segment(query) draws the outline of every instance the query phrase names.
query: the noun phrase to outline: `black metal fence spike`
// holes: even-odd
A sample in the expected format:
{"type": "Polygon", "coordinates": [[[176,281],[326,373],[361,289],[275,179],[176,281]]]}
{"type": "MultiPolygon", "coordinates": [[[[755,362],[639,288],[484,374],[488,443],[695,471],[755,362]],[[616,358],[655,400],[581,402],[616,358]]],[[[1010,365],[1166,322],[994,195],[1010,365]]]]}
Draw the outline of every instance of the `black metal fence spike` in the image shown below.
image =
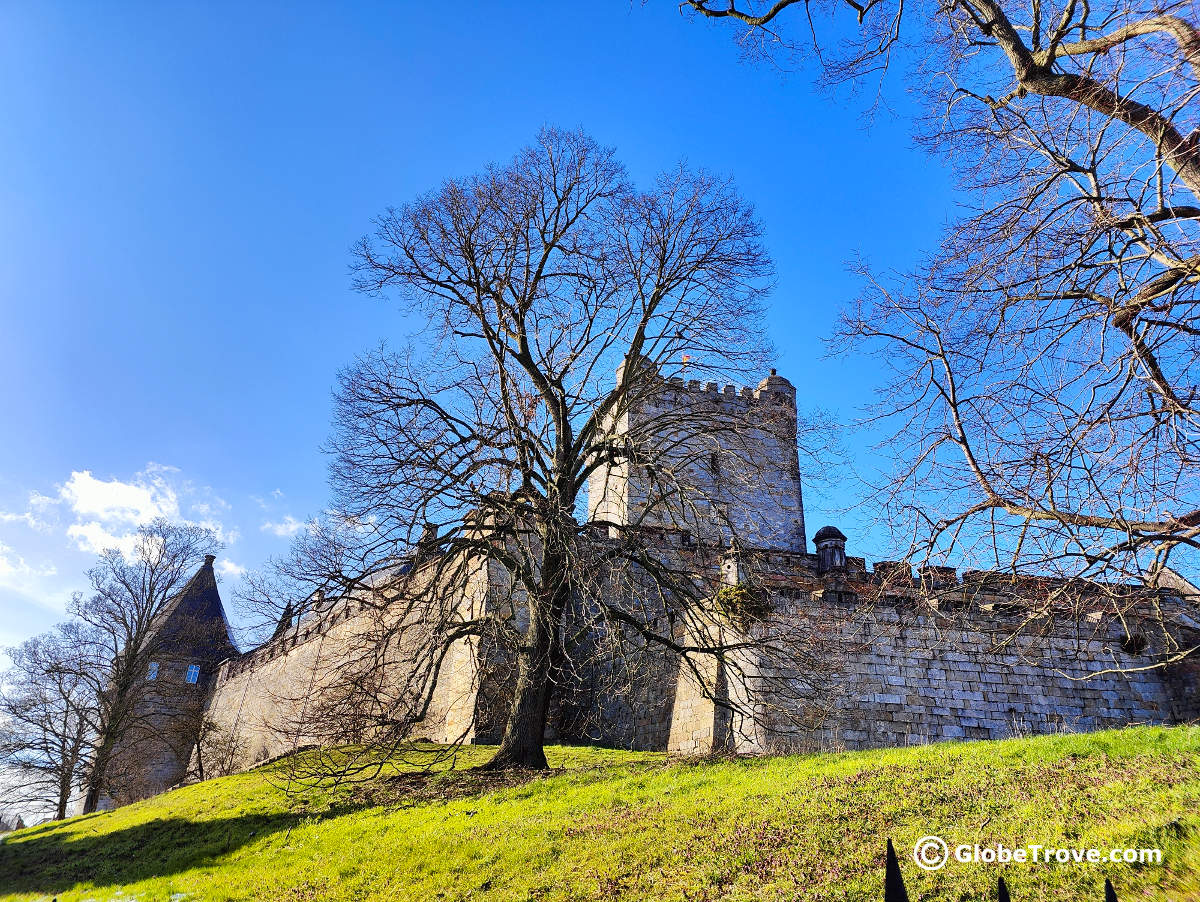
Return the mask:
{"type": "MultiPolygon", "coordinates": [[[[886,850],[886,864],[884,894],[884,902],[910,902],[899,865],[892,841],[888,838],[886,850]]],[[[1001,875],[997,880],[997,902],[1011,902],[1009,891],[1004,879],[1001,875]]],[[[1110,878],[1106,877],[1104,889],[1104,902],[1119,902],[1110,878]]]]}
{"type": "Polygon", "coordinates": [[[909,902],[909,900],[892,842],[889,838],[887,844],[886,867],[884,893],[884,902],[909,902]]]}

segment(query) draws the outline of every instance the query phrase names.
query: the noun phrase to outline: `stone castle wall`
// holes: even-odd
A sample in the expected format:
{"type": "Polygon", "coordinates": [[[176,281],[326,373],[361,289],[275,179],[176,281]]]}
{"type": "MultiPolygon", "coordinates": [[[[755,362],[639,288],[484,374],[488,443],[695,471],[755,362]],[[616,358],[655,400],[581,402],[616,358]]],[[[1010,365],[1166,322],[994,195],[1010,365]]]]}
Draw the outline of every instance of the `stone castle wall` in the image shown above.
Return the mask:
{"type": "Polygon", "coordinates": [[[908,590],[896,590],[904,569],[884,562],[871,574],[859,558],[849,558],[846,572],[817,576],[812,555],[780,552],[726,553],[720,570],[727,586],[749,578],[769,586],[771,617],[740,635],[729,624],[710,627],[732,645],[742,637],[766,640],[779,651],[770,656],[747,650],[731,654],[724,665],[701,655],[684,664],[678,656],[626,637],[619,654],[599,655],[573,688],[567,705],[584,713],[565,723],[565,734],[619,747],[701,754],[715,751],[768,752],[870,748],[959,739],[993,739],[1053,732],[1091,731],[1130,724],[1182,722],[1200,717],[1196,665],[1189,659],[1167,668],[1151,668],[1172,638],[1184,648],[1194,645],[1198,636],[1184,597],[1168,593],[1119,617],[1097,599],[1077,598],[1055,609],[1032,591],[1023,599],[997,587],[986,589],[990,575],[970,571],[962,584],[950,568],[940,568],[938,593],[929,596],[908,573],[908,590]]]}
{"type": "MultiPolygon", "coordinates": [[[[1144,649],[1128,646],[1127,637],[1141,629],[1135,619],[1060,612],[1035,616],[1010,595],[981,593],[978,573],[960,585],[952,573],[940,589],[943,611],[910,580],[910,591],[865,601],[869,593],[895,576],[895,565],[881,564],[870,574],[860,559],[849,558],[846,572],[817,576],[814,556],[800,552],[727,553],[705,563],[730,586],[749,577],[769,585],[771,616],[743,633],[762,640],[765,629],[796,640],[785,663],[745,649],[720,664],[707,656],[693,656],[692,663],[631,637],[591,636],[576,657],[584,662],[555,701],[548,738],[591,741],[617,747],[700,755],[723,750],[750,753],[869,748],[963,739],[992,739],[1060,731],[1088,731],[1136,723],[1169,723],[1196,717],[1195,668],[1142,669],[1162,647],[1153,623],[1144,627],[1151,639],[1144,649]]],[[[211,716],[238,737],[246,765],[320,740],[304,728],[304,696],[352,646],[363,628],[353,605],[344,605],[325,618],[300,624],[288,635],[222,667],[210,708],[211,716]]],[[[480,638],[455,645],[445,663],[429,719],[416,734],[437,742],[498,742],[514,671],[504,650],[480,638]]],[[[493,573],[473,590],[476,604],[512,604],[503,575],[493,573]]],[[[679,545],[665,552],[700,566],[697,550],[679,545]]],[[[736,626],[713,624],[723,641],[737,640],[736,626]]],[[[1162,611],[1183,605],[1160,598],[1162,611]]]]}
{"type": "Polygon", "coordinates": [[[247,655],[225,662],[218,673],[217,682],[209,707],[209,719],[221,730],[232,737],[238,766],[247,766],[313,743],[318,738],[304,730],[306,696],[328,676],[332,665],[350,650],[363,625],[358,619],[362,612],[348,603],[333,615],[320,621],[301,622],[286,633],[247,655]]]}
{"type": "MultiPolygon", "coordinates": [[[[208,718],[229,741],[236,767],[245,767],[325,740],[325,735],[310,702],[360,656],[387,613],[353,599],[342,599],[328,609],[309,614],[284,633],[250,653],[222,663],[208,707],[208,718]]],[[[500,676],[489,660],[492,656],[487,642],[474,638],[457,643],[447,655],[434,690],[431,709],[419,734],[424,738],[443,743],[497,740],[495,705],[500,676]]],[[[489,590],[497,575],[478,572],[470,577],[461,592],[464,607],[488,604],[489,590]]]]}
{"type": "Polygon", "coordinates": [[[1085,732],[1137,723],[1166,723],[1171,721],[1170,696],[1162,671],[1133,671],[1147,662],[1120,649],[1124,631],[1115,623],[1053,623],[1032,634],[1018,632],[1021,624],[985,617],[976,622],[940,622],[936,616],[911,614],[885,609],[863,624],[840,668],[845,675],[839,705],[809,739],[818,746],[858,749],[957,739],[996,739],[1053,732],[1085,732]]]}
{"type": "MultiPolygon", "coordinates": [[[[1032,578],[930,567],[914,575],[907,565],[846,556],[844,534],[829,526],[814,535],[815,554],[807,551],[798,461],[795,390],[773,372],[753,390],[659,379],[649,397],[610,426],[620,452],[589,481],[590,543],[575,566],[588,568],[587,590],[567,612],[565,662],[557,662],[546,739],[594,741],[614,747],[692,754],[861,749],[949,740],[991,739],[1060,731],[1087,731],[1135,723],[1175,723],[1200,719],[1200,656],[1185,656],[1164,668],[1146,666],[1200,643],[1200,623],[1191,617],[1200,590],[1166,570],[1138,588],[1032,578]],[[716,603],[704,611],[664,598],[659,580],[664,569],[716,603]],[[608,551],[628,540],[653,557],[655,576],[608,551]],[[690,651],[685,657],[646,641],[643,628],[690,651]],[[685,504],[656,504],[663,485],[681,490],[685,504]],[[1164,616],[1143,622],[1123,606],[1164,616]],[[699,650],[725,648],[720,658],[699,650]]],[[[184,663],[201,663],[201,682],[161,705],[173,683],[165,678],[142,707],[153,740],[113,763],[132,797],[160,791],[183,777],[190,753],[208,774],[236,770],[315,744],[356,742],[374,722],[355,716],[362,710],[408,711],[428,699],[427,715],[411,736],[442,743],[496,743],[502,736],[517,672],[514,649],[527,625],[527,600],[500,563],[438,554],[435,534],[398,565],[414,576],[407,614],[387,579],[353,597],[328,602],[314,595],[314,609],[251,652],[216,663],[232,650],[209,556],[176,605],[218,631],[223,641],[175,629],[180,659],[164,663],[163,675],[182,679],[184,663]],[[432,688],[406,676],[406,663],[431,640],[421,605],[489,626],[449,648],[432,688]],[[370,679],[344,681],[359,661],[370,662],[370,679]],[[349,684],[367,689],[343,696],[325,690],[349,684]],[[337,717],[324,717],[321,704],[332,697],[337,717]]],[[[490,534],[484,514],[464,519],[465,533],[477,538],[490,534]]],[[[536,560],[537,536],[530,531],[520,539],[536,560]]]]}
{"type": "MultiPolygon", "coordinates": [[[[1138,671],[1151,659],[1122,650],[1126,629],[1114,619],[1043,618],[1026,623],[1020,618],[977,609],[949,616],[900,606],[879,605],[869,609],[813,600],[791,601],[782,616],[798,630],[825,637],[813,651],[829,663],[823,679],[811,686],[776,673],[774,686],[790,682],[799,691],[776,693],[755,725],[733,730],[732,745],[746,751],[876,748],[947,740],[996,739],[1053,732],[1084,732],[1131,724],[1173,722],[1172,695],[1167,674],[1160,669],[1138,671]]],[[[679,751],[700,751],[685,744],[679,751]]]]}

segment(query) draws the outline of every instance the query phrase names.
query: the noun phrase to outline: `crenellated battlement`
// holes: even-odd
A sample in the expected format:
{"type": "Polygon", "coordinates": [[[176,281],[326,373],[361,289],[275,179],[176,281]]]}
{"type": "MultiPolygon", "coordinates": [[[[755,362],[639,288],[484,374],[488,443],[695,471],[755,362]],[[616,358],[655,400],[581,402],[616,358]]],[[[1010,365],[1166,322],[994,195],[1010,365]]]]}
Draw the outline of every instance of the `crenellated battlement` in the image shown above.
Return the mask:
{"type": "Polygon", "coordinates": [[[671,391],[682,393],[685,392],[713,402],[765,402],[786,403],[790,399],[794,406],[796,395],[795,389],[789,381],[778,376],[776,370],[772,369],[769,376],[765,378],[754,388],[735,384],[721,384],[714,381],[702,381],[698,379],[685,379],[680,376],[671,377],[665,380],[671,391]]]}

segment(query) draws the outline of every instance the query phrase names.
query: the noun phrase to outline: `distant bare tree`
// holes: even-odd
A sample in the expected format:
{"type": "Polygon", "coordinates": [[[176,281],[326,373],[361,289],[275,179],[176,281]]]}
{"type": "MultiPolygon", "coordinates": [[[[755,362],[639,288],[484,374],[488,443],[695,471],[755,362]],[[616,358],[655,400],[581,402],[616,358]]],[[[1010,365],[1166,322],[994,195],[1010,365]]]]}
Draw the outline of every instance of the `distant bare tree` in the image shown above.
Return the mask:
{"type": "Polygon", "coordinates": [[[94,699],[89,682],[82,676],[77,665],[79,648],[90,640],[78,623],[67,623],[49,633],[30,639],[9,652],[14,665],[0,677],[0,765],[10,784],[4,790],[6,809],[25,804],[54,810],[57,820],[67,816],[69,803],[86,779],[92,748],[94,699]]]}
{"type": "Polygon", "coordinates": [[[83,812],[94,811],[103,793],[115,794],[133,774],[125,775],[125,760],[136,772],[134,745],[139,737],[153,735],[158,727],[154,719],[158,704],[146,704],[149,693],[170,692],[170,687],[153,684],[147,679],[149,665],[158,651],[156,627],[168,604],[199,565],[205,554],[214,552],[219,544],[211,531],[198,526],[158,520],[138,529],[136,547],[129,554],[115,549],[104,551],[97,565],[88,572],[92,592],[76,596],[69,609],[89,637],[77,650],[74,659],[79,677],[86,682],[94,700],[92,750],[85,790],[83,812]]]}
{"type": "Polygon", "coordinates": [[[845,84],[902,58],[910,63],[929,107],[918,127],[918,139],[950,161],[960,178],[968,214],[948,230],[939,250],[916,272],[887,276],[860,269],[866,288],[839,331],[844,346],[875,350],[895,376],[881,391],[876,415],[894,437],[887,445],[898,466],[876,487],[912,558],[922,562],[951,553],[996,567],[1052,569],[1114,581],[1150,577],[1170,561],[1194,571],[1200,532],[1196,368],[1200,323],[1197,290],[1200,278],[1200,34],[1192,1],[1124,0],[1117,2],[958,0],[935,4],[882,0],[821,4],[787,0],[765,5],[686,0],[684,7],[702,16],[740,22],[747,47],[757,54],[819,55],[831,82],[845,84]],[[842,43],[821,36],[823,16],[844,8],[854,11],[859,31],[842,43]]]}
{"type": "MultiPolygon", "coordinates": [[[[731,537],[754,544],[753,528],[729,522],[712,497],[713,454],[748,455],[750,434],[767,430],[794,451],[797,431],[793,405],[764,402],[741,414],[689,403],[670,377],[756,380],[767,358],[758,306],[771,271],[756,219],[728,179],[681,168],[662,175],[648,191],[637,190],[611,152],[580,133],[547,130],[509,162],[462,179],[382,216],[355,252],[356,285],[365,293],[398,296],[406,312],[429,325],[408,347],[369,354],[343,375],[337,395],[332,474],[337,510],[302,536],[286,571],[304,586],[288,596],[364,608],[375,623],[318,678],[301,733],[393,751],[431,715],[437,688],[461,648],[498,674],[503,696],[492,700],[502,741],[490,767],[544,767],[543,738],[555,692],[574,679],[593,643],[674,656],[700,677],[719,661],[732,681],[751,678],[738,661],[749,648],[781,650],[788,638],[767,629],[735,629],[717,596],[720,557],[731,537]],[[640,494],[634,506],[584,510],[585,489],[603,494],[606,474],[630,478],[640,494]]],[[[756,490],[748,468],[731,467],[723,492],[756,490]]],[[[479,723],[475,713],[461,722],[464,732],[479,723]]],[[[735,706],[738,693],[726,693],[720,703],[735,706]]]]}

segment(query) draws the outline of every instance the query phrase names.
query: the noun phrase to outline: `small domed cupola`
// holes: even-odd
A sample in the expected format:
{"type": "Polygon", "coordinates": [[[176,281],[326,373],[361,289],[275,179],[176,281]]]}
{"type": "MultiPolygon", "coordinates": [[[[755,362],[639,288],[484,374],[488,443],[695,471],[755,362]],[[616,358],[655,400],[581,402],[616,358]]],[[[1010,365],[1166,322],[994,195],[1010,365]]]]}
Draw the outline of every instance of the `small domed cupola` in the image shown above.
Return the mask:
{"type": "Polygon", "coordinates": [[[845,552],[846,536],[835,527],[828,525],[821,528],[815,535],[813,540],[817,555],[817,574],[823,574],[835,569],[844,569],[846,565],[846,556],[845,552]]]}
{"type": "Polygon", "coordinates": [[[755,394],[761,397],[763,393],[788,396],[794,398],[796,394],[795,388],[791,382],[778,374],[776,369],[772,368],[767,376],[759,382],[755,394]]]}

